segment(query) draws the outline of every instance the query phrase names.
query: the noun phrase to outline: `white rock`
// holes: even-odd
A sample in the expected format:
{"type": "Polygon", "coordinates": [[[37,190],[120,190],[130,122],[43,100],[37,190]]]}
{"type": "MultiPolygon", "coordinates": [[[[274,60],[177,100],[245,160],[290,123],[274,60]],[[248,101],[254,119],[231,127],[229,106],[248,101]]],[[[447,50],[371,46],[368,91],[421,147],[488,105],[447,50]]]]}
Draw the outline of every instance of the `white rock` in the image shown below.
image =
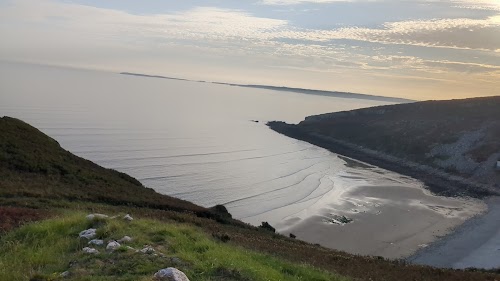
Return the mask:
{"type": "Polygon", "coordinates": [[[135,250],[135,248],[128,246],[125,247],[129,250],[135,250]]]}
{"type": "Polygon", "coordinates": [[[134,219],[128,214],[126,214],[123,218],[123,219],[128,221],[132,221],[134,219]]]}
{"type": "Polygon", "coordinates": [[[104,241],[99,239],[94,239],[90,241],[89,240],[88,245],[93,245],[100,246],[104,244],[104,241]]]}
{"type": "Polygon", "coordinates": [[[68,271],[64,271],[66,272],[62,272],[60,275],[61,278],[65,278],[70,276],[70,272],[68,271]]]}
{"type": "Polygon", "coordinates": [[[147,254],[151,254],[155,253],[155,249],[150,246],[145,246],[144,248],[139,251],[142,253],[147,254]]]}
{"type": "Polygon", "coordinates": [[[108,215],[103,214],[99,214],[98,213],[94,214],[90,214],[85,217],[89,220],[92,220],[96,218],[103,219],[108,218],[108,215]]]}
{"type": "Polygon", "coordinates": [[[114,251],[121,247],[121,246],[118,242],[114,241],[112,241],[107,244],[106,249],[108,251],[114,251]]]}
{"type": "Polygon", "coordinates": [[[98,254],[99,252],[99,251],[93,248],[87,247],[86,247],[82,249],[83,252],[87,254],[98,254]]]}
{"type": "Polygon", "coordinates": [[[92,228],[83,231],[79,233],[79,237],[82,238],[91,239],[95,237],[96,235],[96,229],[92,228]]]}
{"type": "Polygon", "coordinates": [[[164,281],[162,280],[169,281],[189,281],[188,277],[181,271],[175,268],[170,267],[168,268],[162,269],[158,271],[158,272],[154,274],[154,279],[164,281]]]}
{"type": "Polygon", "coordinates": [[[128,236],[125,236],[117,241],[120,243],[123,243],[132,242],[133,239],[132,238],[128,236]]]}

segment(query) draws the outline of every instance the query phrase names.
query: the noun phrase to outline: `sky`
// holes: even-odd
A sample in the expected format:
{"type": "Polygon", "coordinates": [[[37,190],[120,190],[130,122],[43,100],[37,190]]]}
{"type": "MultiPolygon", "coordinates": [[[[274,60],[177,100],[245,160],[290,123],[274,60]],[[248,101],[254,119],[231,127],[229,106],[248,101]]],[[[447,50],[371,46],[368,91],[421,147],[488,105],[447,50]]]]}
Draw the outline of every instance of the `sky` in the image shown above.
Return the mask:
{"type": "Polygon", "coordinates": [[[134,72],[199,80],[235,83],[268,85],[351,92],[416,99],[444,99],[500,95],[500,0],[452,0],[446,1],[424,0],[199,0],[108,0],[0,0],[0,61],[17,61],[124,72],[134,72]]]}

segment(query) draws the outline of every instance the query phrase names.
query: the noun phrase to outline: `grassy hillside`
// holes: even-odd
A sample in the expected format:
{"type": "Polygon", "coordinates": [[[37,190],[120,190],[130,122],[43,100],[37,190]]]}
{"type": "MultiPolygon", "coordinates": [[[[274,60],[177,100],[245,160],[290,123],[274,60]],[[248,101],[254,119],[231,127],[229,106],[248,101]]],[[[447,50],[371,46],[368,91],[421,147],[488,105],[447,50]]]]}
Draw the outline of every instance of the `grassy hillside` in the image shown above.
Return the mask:
{"type": "MultiPolygon", "coordinates": [[[[483,195],[488,194],[487,190],[500,190],[500,173],[495,168],[496,161],[500,159],[500,97],[490,97],[460,100],[440,101],[431,101],[375,107],[344,112],[332,113],[308,117],[296,126],[277,122],[270,124],[273,129],[291,136],[309,141],[342,154],[426,180],[432,185],[432,177],[436,180],[446,174],[445,179],[454,181],[465,190],[470,188],[468,195],[483,195]]],[[[456,194],[461,193],[456,189],[448,194],[456,194]]],[[[445,194],[451,190],[440,190],[445,194]]]]}
{"type": "Polygon", "coordinates": [[[338,281],[349,280],[323,270],[316,269],[309,266],[288,262],[269,255],[251,251],[213,239],[193,226],[165,223],[157,220],[141,219],[130,222],[122,220],[120,216],[114,219],[99,219],[89,220],[85,218],[85,214],[80,212],[70,212],[64,215],[36,224],[27,225],[10,233],[0,240],[0,280],[26,280],[33,276],[40,280],[51,280],[59,277],[62,272],[70,271],[65,280],[151,280],[152,273],[166,267],[177,267],[193,280],[297,280],[338,281]],[[88,239],[77,239],[79,232],[89,228],[96,228],[98,232],[97,239],[114,240],[127,236],[133,238],[131,242],[123,243],[115,252],[105,251],[106,245],[94,247],[100,252],[96,254],[87,254],[82,252],[82,248],[87,246],[88,239]],[[144,248],[148,244],[153,250],[147,253],[137,252],[144,248]],[[39,266],[46,263],[48,266],[39,266]]]}
{"type": "Polygon", "coordinates": [[[143,186],[133,178],[118,172],[103,168],[91,162],[75,156],[61,148],[57,142],[20,120],[6,117],[0,119],[0,280],[58,280],[61,271],[70,270],[73,280],[150,280],[156,270],[173,265],[173,256],[185,262],[174,265],[187,273],[191,280],[341,280],[345,278],[353,280],[491,280],[500,279],[498,274],[481,272],[446,270],[420,266],[409,265],[401,261],[389,261],[375,257],[363,257],[328,249],[283,236],[233,220],[223,207],[207,209],[185,201],[159,194],[143,186]],[[97,256],[82,255],[81,249],[84,245],[76,238],[77,232],[92,226],[97,226],[99,238],[115,239],[125,235],[133,236],[134,242],[129,245],[136,249],[148,243],[167,257],[136,258],[135,253],[120,249],[114,256],[103,251],[97,256]],[[131,213],[136,220],[128,224],[119,220],[88,222],[83,215],[96,212],[112,215],[131,213]]]}
{"type": "Polygon", "coordinates": [[[0,197],[5,201],[25,200],[27,198],[35,198],[39,201],[44,202],[62,199],[72,201],[80,201],[153,208],[194,213],[197,215],[211,217],[220,215],[212,211],[183,200],[156,193],[153,189],[144,187],[139,181],[123,173],[101,167],[92,162],[76,156],[61,148],[57,142],[26,123],[13,118],[3,117],[0,121],[0,183],[2,187],[0,191],[0,197]]]}

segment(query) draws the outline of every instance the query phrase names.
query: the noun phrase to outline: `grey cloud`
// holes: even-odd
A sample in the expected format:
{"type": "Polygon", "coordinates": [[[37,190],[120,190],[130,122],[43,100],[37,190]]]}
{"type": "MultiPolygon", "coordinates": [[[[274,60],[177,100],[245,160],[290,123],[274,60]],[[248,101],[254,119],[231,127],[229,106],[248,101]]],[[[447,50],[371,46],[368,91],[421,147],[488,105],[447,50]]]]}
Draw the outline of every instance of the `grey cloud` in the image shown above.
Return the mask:
{"type": "Polygon", "coordinates": [[[468,19],[442,19],[426,21],[407,21],[387,23],[383,25],[383,28],[370,28],[354,27],[342,28],[331,30],[311,30],[289,29],[281,32],[277,37],[301,40],[306,40],[322,42],[327,42],[333,40],[346,39],[373,42],[385,44],[394,44],[449,48],[491,50],[493,51],[500,50],[500,17],[498,16],[482,20],[468,19]]]}

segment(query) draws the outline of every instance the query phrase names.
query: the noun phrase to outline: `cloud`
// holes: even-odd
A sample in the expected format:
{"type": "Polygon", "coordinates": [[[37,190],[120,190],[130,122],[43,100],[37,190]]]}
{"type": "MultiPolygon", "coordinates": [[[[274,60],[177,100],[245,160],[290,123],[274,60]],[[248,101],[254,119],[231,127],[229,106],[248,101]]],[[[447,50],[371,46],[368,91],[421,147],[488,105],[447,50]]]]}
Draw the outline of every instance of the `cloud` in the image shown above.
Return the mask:
{"type": "Polygon", "coordinates": [[[431,67],[435,67],[440,68],[444,71],[448,71],[453,70],[458,72],[467,73],[479,73],[483,72],[490,73],[500,73],[500,65],[485,64],[477,63],[469,63],[453,61],[443,60],[431,60],[424,63],[431,67]]]}
{"type": "MultiPolygon", "coordinates": [[[[319,56],[328,57],[334,56],[338,57],[347,52],[336,40],[352,40],[393,45],[406,45],[441,48],[500,51],[500,15],[484,19],[472,19],[464,18],[404,21],[386,23],[377,28],[359,27],[344,27],[327,30],[317,30],[294,27],[286,20],[258,17],[244,11],[209,7],[198,7],[190,10],[168,14],[136,15],[121,11],[45,0],[35,1],[18,0],[0,9],[0,31],[5,41],[3,48],[27,48],[34,46],[50,48],[67,47],[94,48],[106,46],[128,48],[161,48],[165,46],[189,46],[199,48],[221,54],[262,55],[273,53],[280,56],[315,57],[319,56]],[[8,28],[17,24],[18,29],[8,28]]],[[[316,0],[321,2],[330,0],[316,0]]]]}
{"type": "Polygon", "coordinates": [[[394,44],[459,49],[496,50],[500,49],[500,16],[496,16],[485,19],[472,19],[464,18],[406,21],[385,23],[381,28],[347,27],[330,30],[286,30],[279,36],[283,38],[327,42],[333,40],[345,39],[372,42],[386,44],[394,44]]]}
{"type": "Polygon", "coordinates": [[[275,29],[286,25],[287,21],[274,19],[255,17],[238,10],[232,10],[209,7],[199,7],[188,11],[169,14],[145,15],[136,15],[116,10],[102,9],[81,5],[60,3],[53,1],[22,1],[13,1],[14,4],[0,11],[1,22],[12,20],[24,23],[43,24],[51,24],[54,29],[69,29],[83,31],[103,33],[115,33],[115,35],[130,35],[136,37],[171,38],[190,39],[188,38],[204,39],[208,36],[213,39],[248,38],[265,38],[265,34],[275,29]],[[57,25],[64,20],[64,25],[57,25]]]}
{"type": "Polygon", "coordinates": [[[411,56],[389,55],[378,55],[370,58],[371,63],[367,64],[367,68],[374,69],[402,69],[423,71],[427,73],[446,73],[452,71],[462,73],[496,73],[500,71],[500,65],[481,63],[468,62],[444,60],[435,60],[427,59],[411,56]]]}
{"type": "MultiPolygon", "coordinates": [[[[261,0],[258,4],[269,5],[287,5],[310,4],[325,4],[339,2],[403,2],[428,4],[431,3],[441,3],[444,1],[435,0],[404,0],[400,1],[394,0],[261,0]]],[[[448,0],[450,1],[445,1],[455,7],[467,9],[479,10],[483,10],[500,11],[500,2],[496,0],[448,0]]]]}
{"type": "Polygon", "coordinates": [[[259,3],[265,5],[294,5],[308,3],[323,4],[327,3],[340,2],[353,2],[356,0],[263,0],[259,3]]]}
{"type": "MultiPolygon", "coordinates": [[[[148,72],[153,65],[158,69],[174,69],[171,74],[178,75],[195,73],[204,65],[206,70],[216,67],[245,71],[253,67],[257,73],[263,68],[310,71],[327,74],[345,75],[352,73],[365,75],[403,75],[407,77],[438,81],[453,80],[449,73],[482,75],[481,79],[492,82],[500,77],[498,58],[500,47],[500,16],[494,16],[482,19],[459,18],[390,22],[374,27],[343,26],[324,30],[296,27],[291,21],[258,16],[242,10],[207,7],[199,7],[187,10],[160,14],[134,14],[118,10],[106,9],[49,0],[30,1],[26,0],[16,0],[0,6],[0,58],[21,58],[35,61],[89,64],[100,66],[108,65],[127,70],[135,63],[148,72]],[[430,53],[447,47],[446,53],[454,54],[463,51],[466,55],[458,61],[457,57],[428,58],[430,53]],[[424,51],[411,55],[395,54],[398,48],[404,50],[408,46],[416,46],[424,51]],[[479,51],[482,55],[482,63],[475,62],[473,57],[479,51]],[[491,63],[484,63],[485,58],[491,58],[491,63]]],[[[289,3],[303,1],[267,0],[277,2],[289,3]]]]}
{"type": "Polygon", "coordinates": [[[452,3],[456,3],[455,7],[474,10],[485,10],[496,11],[500,11],[500,1],[494,0],[453,0],[452,3]]]}

